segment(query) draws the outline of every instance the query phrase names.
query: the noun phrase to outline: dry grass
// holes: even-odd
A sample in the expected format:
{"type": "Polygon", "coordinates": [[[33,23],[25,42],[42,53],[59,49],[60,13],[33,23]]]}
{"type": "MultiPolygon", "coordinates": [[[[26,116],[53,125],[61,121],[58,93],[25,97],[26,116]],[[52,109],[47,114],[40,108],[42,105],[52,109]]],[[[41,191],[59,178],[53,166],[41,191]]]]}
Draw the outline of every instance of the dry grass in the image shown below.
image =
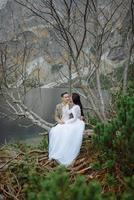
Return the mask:
{"type": "MultiPolygon", "coordinates": [[[[10,151],[5,153],[5,149],[1,149],[0,160],[0,192],[3,196],[3,200],[9,199],[9,198],[18,200],[19,199],[23,199],[23,186],[20,184],[18,179],[15,173],[11,172],[9,165],[13,162],[19,162],[23,160],[26,153],[31,160],[34,159],[35,164],[37,171],[43,175],[47,175],[49,171],[50,172],[53,171],[58,164],[54,161],[49,161],[48,158],[48,153],[49,152],[36,149],[27,151],[29,152],[24,152],[22,151],[18,152],[12,156],[10,151]],[[14,184],[12,183],[12,179],[14,179],[14,184]]],[[[122,191],[124,186],[123,179],[120,170],[118,166],[119,165],[115,166],[115,170],[114,172],[117,184],[110,186],[107,182],[107,174],[109,173],[108,169],[104,169],[96,170],[92,169],[91,164],[92,163],[96,162],[98,157],[98,153],[95,152],[90,138],[88,137],[84,139],[82,147],[79,155],[75,161],[71,166],[67,167],[67,171],[69,172],[70,177],[70,181],[73,182],[78,174],[80,175],[84,175],[87,181],[96,180],[100,182],[102,186],[103,192],[108,192],[117,193],[122,191]]]]}

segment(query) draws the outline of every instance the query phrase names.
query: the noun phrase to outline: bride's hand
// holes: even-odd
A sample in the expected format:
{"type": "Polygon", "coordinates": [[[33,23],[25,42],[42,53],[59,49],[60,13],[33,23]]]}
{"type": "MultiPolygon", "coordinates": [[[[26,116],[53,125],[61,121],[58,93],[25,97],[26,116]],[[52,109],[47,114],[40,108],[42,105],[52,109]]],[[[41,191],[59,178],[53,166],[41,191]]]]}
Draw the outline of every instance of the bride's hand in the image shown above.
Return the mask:
{"type": "Polygon", "coordinates": [[[65,124],[65,122],[61,119],[59,122],[59,124],[65,124]]]}

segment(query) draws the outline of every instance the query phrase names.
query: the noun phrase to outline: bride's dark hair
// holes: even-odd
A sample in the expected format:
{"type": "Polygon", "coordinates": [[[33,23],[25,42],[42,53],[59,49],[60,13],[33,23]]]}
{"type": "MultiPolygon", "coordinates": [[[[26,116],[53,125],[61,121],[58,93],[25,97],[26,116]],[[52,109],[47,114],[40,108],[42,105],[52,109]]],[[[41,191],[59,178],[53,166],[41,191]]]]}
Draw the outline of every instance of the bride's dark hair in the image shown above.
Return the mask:
{"type": "Polygon", "coordinates": [[[72,99],[73,103],[80,106],[81,112],[81,116],[84,116],[82,104],[80,98],[79,94],[75,93],[72,93],[72,99]]]}

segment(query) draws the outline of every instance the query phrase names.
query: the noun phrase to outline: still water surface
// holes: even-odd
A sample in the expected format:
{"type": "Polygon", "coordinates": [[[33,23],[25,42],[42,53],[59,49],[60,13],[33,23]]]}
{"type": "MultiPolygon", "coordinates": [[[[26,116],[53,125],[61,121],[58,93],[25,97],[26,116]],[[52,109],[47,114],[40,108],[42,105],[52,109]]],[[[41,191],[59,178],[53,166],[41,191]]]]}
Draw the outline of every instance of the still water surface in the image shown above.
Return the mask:
{"type": "MultiPolygon", "coordinates": [[[[66,89],[60,88],[52,88],[48,89],[44,88],[40,89],[39,88],[35,88],[35,89],[30,90],[26,97],[25,102],[26,105],[43,118],[47,121],[53,123],[54,121],[54,112],[56,104],[60,101],[60,96],[62,92],[67,91],[66,89]]],[[[22,140],[35,137],[41,132],[45,131],[39,127],[35,126],[36,125],[32,126],[22,127],[22,125],[29,125],[31,124],[29,120],[20,120],[16,119],[15,121],[2,117],[2,114],[0,114],[0,144],[11,141],[15,141],[22,140]]],[[[1,95],[0,98],[0,103],[1,107],[0,108],[0,112],[4,112],[3,111],[4,102],[1,95]]]]}

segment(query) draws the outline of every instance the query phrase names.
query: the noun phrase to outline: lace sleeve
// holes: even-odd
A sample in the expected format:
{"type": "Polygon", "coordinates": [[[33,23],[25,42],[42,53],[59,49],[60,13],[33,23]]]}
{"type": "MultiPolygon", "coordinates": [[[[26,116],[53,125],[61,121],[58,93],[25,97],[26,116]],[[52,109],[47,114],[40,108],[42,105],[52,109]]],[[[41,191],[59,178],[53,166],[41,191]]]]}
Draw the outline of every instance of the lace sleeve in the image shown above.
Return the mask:
{"type": "Polygon", "coordinates": [[[72,115],[73,113],[73,118],[70,119],[65,122],[65,123],[69,124],[67,123],[71,123],[75,122],[79,117],[80,119],[80,114],[81,116],[80,111],[80,107],[76,105],[77,106],[74,106],[71,110],[72,115]]]}

